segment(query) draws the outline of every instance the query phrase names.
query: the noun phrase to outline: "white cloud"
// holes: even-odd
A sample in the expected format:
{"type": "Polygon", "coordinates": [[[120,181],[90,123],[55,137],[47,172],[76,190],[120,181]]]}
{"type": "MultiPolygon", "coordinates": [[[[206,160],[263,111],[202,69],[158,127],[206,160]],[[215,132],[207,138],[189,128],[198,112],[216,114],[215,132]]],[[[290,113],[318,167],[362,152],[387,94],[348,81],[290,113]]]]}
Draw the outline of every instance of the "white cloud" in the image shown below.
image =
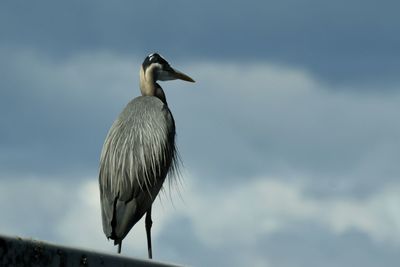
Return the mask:
{"type": "Polygon", "coordinates": [[[400,183],[385,187],[366,198],[332,196],[319,198],[308,195],[306,189],[309,185],[306,179],[300,179],[296,182],[288,182],[278,178],[257,178],[247,180],[250,182],[235,187],[207,192],[201,189],[201,185],[193,183],[185,194],[186,206],[180,207],[179,212],[190,218],[195,227],[198,238],[208,245],[213,246],[221,246],[230,242],[238,242],[255,245],[259,238],[284,229],[296,223],[316,223],[329,229],[332,233],[340,235],[347,231],[354,230],[362,232],[370,237],[374,241],[400,245],[400,190],[400,183]]]}
{"type": "MultiPolygon", "coordinates": [[[[16,177],[0,180],[0,209],[3,214],[0,221],[0,234],[17,235],[23,237],[30,237],[41,240],[45,240],[55,243],[89,249],[94,249],[111,252],[117,252],[112,241],[108,242],[102,230],[98,184],[96,177],[92,178],[84,177],[80,180],[70,181],[63,179],[52,177],[41,178],[33,176],[27,177],[16,177]]],[[[147,252],[147,246],[144,226],[141,221],[125,240],[123,246],[123,251],[129,251],[131,255],[145,256],[147,252]]],[[[156,219],[153,233],[158,234],[161,219],[156,219]]]]}
{"type": "MultiPolygon", "coordinates": [[[[296,182],[289,182],[282,179],[261,177],[249,180],[246,184],[219,190],[209,190],[198,184],[199,180],[194,177],[186,177],[186,187],[182,190],[183,202],[173,195],[174,205],[164,198],[163,205],[157,200],[154,205],[153,216],[154,223],[153,232],[153,240],[157,239],[163,231],[168,231],[166,226],[181,216],[188,218],[193,227],[196,238],[208,248],[222,248],[233,242],[249,248],[256,246],[258,240],[271,234],[279,232],[298,223],[307,223],[318,224],[339,236],[347,231],[355,230],[365,234],[374,241],[394,245],[400,245],[400,183],[389,186],[366,198],[332,196],[324,198],[319,198],[307,195],[308,179],[299,178],[296,182]]],[[[67,182],[50,182],[28,177],[0,182],[1,194],[0,207],[6,219],[0,221],[1,233],[33,237],[67,245],[101,250],[114,253],[116,249],[104,236],[101,227],[99,199],[97,179],[83,179],[80,184],[71,184],[67,182]],[[16,192],[23,195],[23,203],[17,204],[20,197],[16,192]]],[[[146,238],[142,220],[133,229],[124,241],[123,250],[131,256],[146,257],[146,238]]],[[[155,244],[155,249],[163,250],[155,244]]]]}
{"type": "Polygon", "coordinates": [[[70,186],[47,180],[42,180],[34,176],[30,176],[22,177],[14,176],[7,179],[0,179],[0,209],[2,212],[0,223],[0,233],[11,235],[25,235],[33,237],[41,237],[45,239],[53,237],[50,231],[43,237],[40,235],[45,231],[49,225],[54,227],[54,219],[60,217],[69,205],[70,197],[74,197],[74,192],[70,186]]]}

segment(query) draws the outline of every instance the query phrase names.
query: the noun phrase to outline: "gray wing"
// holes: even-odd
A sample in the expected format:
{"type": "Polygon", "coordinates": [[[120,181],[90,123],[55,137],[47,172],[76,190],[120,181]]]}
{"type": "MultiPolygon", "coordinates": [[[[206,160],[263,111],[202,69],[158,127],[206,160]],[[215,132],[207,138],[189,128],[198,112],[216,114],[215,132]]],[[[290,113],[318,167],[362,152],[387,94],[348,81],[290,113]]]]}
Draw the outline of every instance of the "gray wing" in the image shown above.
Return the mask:
{"type": "Polygon", "coordinates": [[[176,166],[175,132],[175,126],[173,118],[167,106],[159,98],[148,96],[140,96],[129,103],[113,124],[106,138],[101,155],[99,180],[102,211],[103,230],[107,237],[117,240],[122,240],[133,226],[151,206],[160,189],[171,166],[176,166]]]}

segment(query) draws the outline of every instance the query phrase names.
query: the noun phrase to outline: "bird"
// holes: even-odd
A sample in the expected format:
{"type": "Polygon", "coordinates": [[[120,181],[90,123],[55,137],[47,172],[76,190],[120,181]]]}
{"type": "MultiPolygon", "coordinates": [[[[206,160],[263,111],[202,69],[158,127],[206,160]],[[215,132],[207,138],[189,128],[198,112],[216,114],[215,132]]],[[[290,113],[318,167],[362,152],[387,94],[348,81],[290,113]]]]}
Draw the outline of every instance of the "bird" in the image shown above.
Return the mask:
{"type": "Polygon", "coordinates": [[[165,81],[178,79],[190,82],[195,82],[191,77],[175,69],[158,53],[151,53],[144,60],[140,69],[140,87],[141,95],[130,101],[113,123],[105,139],[100,158],[99,177],[100,200],[103,231],[107,238],[114,240],[114,245],[118,245],[118,253],[121,253],[122,241],[134,225],[146,214],[145,223],[147,241],[148,257],[152,260],[151,228],[153,223],[151,215],[153,202],[161,189],[165,180],[177,170],[179,163],[179,158],[175,141],[175,121],[167,103],[165,93],[157,81],[165,81]]]}

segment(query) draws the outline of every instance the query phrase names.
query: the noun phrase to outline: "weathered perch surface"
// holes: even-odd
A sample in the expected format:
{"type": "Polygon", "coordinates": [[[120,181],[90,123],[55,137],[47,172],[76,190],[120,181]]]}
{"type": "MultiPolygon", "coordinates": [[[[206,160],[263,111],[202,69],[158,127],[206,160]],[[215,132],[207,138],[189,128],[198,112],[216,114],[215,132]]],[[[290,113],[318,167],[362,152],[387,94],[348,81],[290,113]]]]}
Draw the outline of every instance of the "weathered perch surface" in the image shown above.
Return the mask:
{"type": "Polygon", "coordinates": [[[152,266],[157,267],[178,266],[154,261],[134,259],[118,255],[114,255],[68,247],[60,246],[30,239],[24,239],[17,237],[9,237],[0,235],[0,266],[9,267],[29,267],[43,266],[72,267],[78,266],[83,267],[111,266],[120,267],[148,267],[152,266]]]}

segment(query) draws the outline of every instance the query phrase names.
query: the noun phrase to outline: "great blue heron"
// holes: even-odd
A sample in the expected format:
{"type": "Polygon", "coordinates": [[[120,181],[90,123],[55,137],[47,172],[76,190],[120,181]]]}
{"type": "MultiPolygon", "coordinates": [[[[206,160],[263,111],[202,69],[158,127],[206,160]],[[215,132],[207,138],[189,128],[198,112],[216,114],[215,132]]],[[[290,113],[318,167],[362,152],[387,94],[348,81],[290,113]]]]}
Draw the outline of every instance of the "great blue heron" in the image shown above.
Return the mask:
{"type": "Polygon", "coordinates": [[[131,229],[142,217],[146,213],[145,223],[149,258],[152,258],[151,237],[151,228],[152,224],[151,213],[152,203],[161,189],[168,172],[175,169],[177,162],[177,153],[175,145],[175,123],[171,112],[168,107],[165,95],[161,87],[156,81],[164,81],[178,79],[194,82],[192,78],[172,68],[166,60],[157,53],[153,53],[146,57],[140,69],[140,89],[142,95],[130,101],[114,122],[105,140],[101,154],[99,179],[101,208],[103,230],[107,238],[114,239],[114,245],[118,245],[118,253],[121,252],[122,241],[131,229]]]}

